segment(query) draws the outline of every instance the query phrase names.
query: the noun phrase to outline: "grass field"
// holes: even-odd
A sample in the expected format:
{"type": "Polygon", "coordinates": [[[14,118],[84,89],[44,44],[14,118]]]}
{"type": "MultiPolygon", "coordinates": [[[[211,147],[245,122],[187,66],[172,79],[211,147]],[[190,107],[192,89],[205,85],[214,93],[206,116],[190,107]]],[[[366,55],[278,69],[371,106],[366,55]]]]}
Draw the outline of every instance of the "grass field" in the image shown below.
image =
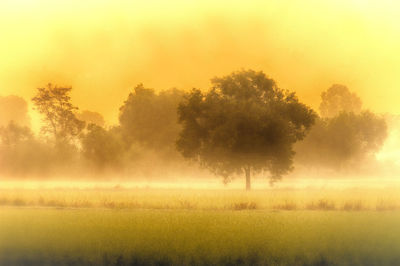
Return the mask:
{"type": "Polygon", "coordinates": [[[116,189],[104,190],[2,190],[0,196],[0,265],[400,265],[400,226],[399,194],[395,189],[373,190],[310,190],[255,191],[248,193],[242,191],[160,190],[143,189],[133,190],[116,189]]]}
{"type": "Polygon", "coordinates": [[[318,210],[373,211],[400,210],[400,188],[369,188],[357,189],[353,188],[339,189],[291,189],[257,190],[249,192],[242,190],[215,190],[193,189],[126,189],[118,188],[108,189],[0,189],[0,206],[29,207],[78,208],[125,209],[165,209],[176,210],[180,209],[187,210],[241,210],[246,209],[269,210],[318,210]]]}

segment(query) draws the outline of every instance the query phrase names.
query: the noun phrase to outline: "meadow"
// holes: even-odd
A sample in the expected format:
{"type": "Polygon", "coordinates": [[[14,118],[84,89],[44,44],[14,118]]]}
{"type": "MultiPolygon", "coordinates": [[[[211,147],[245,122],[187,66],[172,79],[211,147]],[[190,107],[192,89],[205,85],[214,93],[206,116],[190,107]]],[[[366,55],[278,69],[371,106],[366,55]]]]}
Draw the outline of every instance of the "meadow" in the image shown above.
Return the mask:
{"type": "Polygon", "coordinates": [[[257,190],[249,192],[238,190],[207,190],[151,189],[125,189],[117,187],[113,189],[4,189],[0,191],[0,265],[400,265],[400,194],[398,189],[297,189],[257,190]]]}

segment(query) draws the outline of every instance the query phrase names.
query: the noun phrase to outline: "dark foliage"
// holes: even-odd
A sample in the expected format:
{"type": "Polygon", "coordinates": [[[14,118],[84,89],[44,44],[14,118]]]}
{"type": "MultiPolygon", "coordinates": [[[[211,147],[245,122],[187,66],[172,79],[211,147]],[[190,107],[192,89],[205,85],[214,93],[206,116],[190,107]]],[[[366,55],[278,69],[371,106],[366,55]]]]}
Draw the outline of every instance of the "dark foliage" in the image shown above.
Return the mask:
{"type": "Polygon", "coordinates": [[[262,170],[270,171],[272,180],[278,179],[292,169],[293,149],[293,144],[305,136],[309,128],[313,125],[316,115],[310,108],[300,102],[294,93],[278,88],[274,80],[268,78],[264,73],[250,70],[246,71],[235,72],[225,77],[212,79],[212,89],[206,93],[196,89],[186,94],[185,99],[180,105],[178,110],[179,120],[183,128],[177,143],[177,148],[185,157],[197,160],[202,164],[227,180],[234,173],[246,173],[246,176],[250,176],[250,170],[258,172],[262,170]]]}

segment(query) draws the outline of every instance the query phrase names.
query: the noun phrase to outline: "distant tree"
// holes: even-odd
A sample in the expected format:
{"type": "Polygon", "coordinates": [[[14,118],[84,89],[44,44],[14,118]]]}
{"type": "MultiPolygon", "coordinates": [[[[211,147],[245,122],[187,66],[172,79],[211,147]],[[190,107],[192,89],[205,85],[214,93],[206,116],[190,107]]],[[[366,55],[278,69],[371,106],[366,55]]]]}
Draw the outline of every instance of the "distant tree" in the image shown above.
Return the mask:
{"type": "Polygon", "coordinates": [[[10,121],[8,125],[6,126],[0,127],[0,143],[4,145],[12,146],[33,139],[33,134],[29,128],[25,126],[21,126],[14,122],[15,121],[10,121]]]}
{"type": "Polygon", "coordinates": [[[316,124],[304,140],[296,145],[296,162],[309,167],[319,168],[323,167],[335,170],[350,169],[355,168],[359,163],[380,150],[387,136],[387,127],[385,119],[369,111],[361,111],[362,101],[355,93],[351,93],[346,86],[336,84],[331,87],[321,95],[321,103],[320,105],[321,117],[317,119],[316,124]]]}
{"type": "Polygon", "coordinates": [[[145,88],[141,83],[135,87],[133,92],[129,94],[128,98],[121,107],[119,119],[122,133],[126,141],[130,144],[137,142],[146,147],[158,150],[159,151],[165,149],[175,150],[175,142],[178,136],[180,130],[180,126],[177,121],[177,115],[176,111],[179,103],[182,99],[184,93],[177,89],[170,89],[157,93],[152,89],[145,88]]]}
{"type": "Polygon", "coordinates": [[[44,116],[43,121],[45,124],[42,128],[42,133],[49,134],[58,142],[70,141],[75,137],[83,130],[85,123],[76,118],[75,111],[79,109],[72,104],[69,94],[72,88],[70,87],[62,87],[54,86],[48,83],[47,87],[39,88],[37,90],[36,96],[32,100],[37,110],[44,116]]]}
{"type": "Polygon", "coordinates": [[[107,130],[97,125],[93,124],[89,124],[87,129],[87,133],[82,137],[82,152],[85,157],[92,162],[99,168],[102,169],[108,166],[109,167],[117,166],[121,157],[122,157],[124,149],[123,143],[115,129],[107,130]]]}
{"type": "Polygon", "coordinates": [[[387,136],[387,127],[384,119],[368,111],[364,111],[359,114],[351,112],[343,112],[336,116],[331,118],[319,118],[307,137],[303,141],[298,143],[296,150],[297,154],[296,161],[301,164],[312,167],[325,167],[338,170],[353,165],[365,159],[380,150],[387,136]]]}
{"type": "Polygon", "coordinates": [[[11,176],[23,176],[27,175],[31,177],[35,175],[41,177],[48,172],[49,168],[53,165],[52,161],[54,157],[52,153],[52,148],[45,144],[38,141],[32,132],[28,127],[20,125],[12,121],[6,126],[0,127],[0,175],[11,176]]]}
{"type": "Polygon", "coordinates": [[[4,97],[0,96],[0,126],[7,126],[11,120],[12,121],[17,124],[23,126],[29,126],[30,120],[28,113],[28,105],[26,101],[22,98],[14,95],[4,96],[4,97]]]}
{"type": "Polygon", "coordinates": [[[274,80],[270,79],[262,72],[249,70],[236,72],[224,77],[212,79],[212,87],[210,91],[205,93],[196,89],[185,95],[185,99],[179,106],[178,112],[179,120],[183,128],[177,143],[177,147],[184,157],[194,159],[217,174],[223,176],[225,182],[229,181],[230,176],[235,173],[240,174],[245,173],[247,190],[251,189],[251,172],[270,171],[272,183],[292,169],[293,144],[304,137],[309,129],[313,124],[316,116],[314,111],[299,101],[294,93],[278,88],[274,80]]]}
{"type": "Polygon", "coordinates": [[[347,87],[343,85],[334,84],[326,91],[321,94],[322,101],[320,105],[320,111],[322,117],[333,117],[343,112],[347,112],[360,113],[362,105],[361,99],[354,93],[351,93],[347,87]]]}
{"type": "Polygon", "coordinates": [[[101,127],[104,127],[105,123],[104,117],[99,113],[86,110],[83,111],[76,114],[77,119],[78,119],[87,123],[85,124],[94,124],[101,127]]]}

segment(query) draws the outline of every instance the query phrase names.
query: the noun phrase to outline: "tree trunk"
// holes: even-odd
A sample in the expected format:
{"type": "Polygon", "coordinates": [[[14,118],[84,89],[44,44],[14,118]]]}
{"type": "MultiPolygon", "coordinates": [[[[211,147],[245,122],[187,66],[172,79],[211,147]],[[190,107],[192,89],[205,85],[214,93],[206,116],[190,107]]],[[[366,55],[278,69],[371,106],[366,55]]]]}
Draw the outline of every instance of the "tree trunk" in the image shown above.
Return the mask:
{"type": "Polygon", "coordinates": [[[250,167],[245,167],[246,184],[246,189],[247,191],[251,190],[251,182],[250,167]]]}

